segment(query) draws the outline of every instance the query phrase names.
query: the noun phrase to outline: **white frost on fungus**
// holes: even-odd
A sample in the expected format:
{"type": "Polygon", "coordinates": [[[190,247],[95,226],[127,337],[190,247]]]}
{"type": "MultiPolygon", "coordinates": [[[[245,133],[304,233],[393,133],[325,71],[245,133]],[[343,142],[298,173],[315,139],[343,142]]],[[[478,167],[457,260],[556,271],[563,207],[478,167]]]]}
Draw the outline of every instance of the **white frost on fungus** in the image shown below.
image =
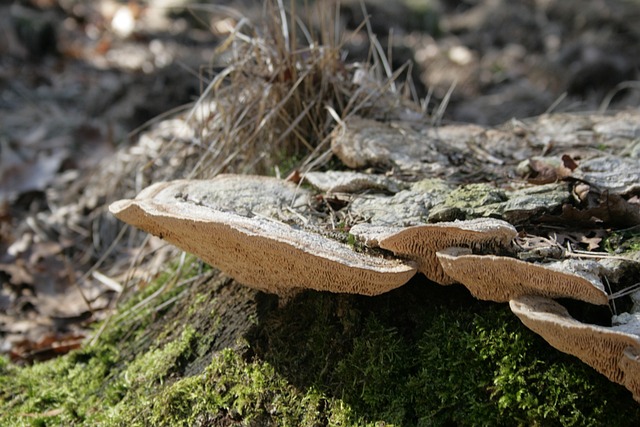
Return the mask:
{"type": "Polygon", "coordinates": [[[309,192],[290,182],[271,177],[259,176],[224,174],[208,180],[179,180],[156,183],[144,189],[136,196],[136,200],[151,199],[158,203],[165,204],[187,203],[204,206],[217,210],[231,212],[244,216],[260,215],[272,217],[282,217],[289,208],[302,211],[310,202],[311,196],[309,192]]]}
{"type": "Polygon", "coordinates": [[[350,171],[327,171],[325,172],[308,172],[304,174],[304,179],[313,186],[323,192],[328,193],[359,193],[368,190],[372,190],[380,192],[386,192],[397,193],[404,184],[400,182],[384,175],[368,174],[350,171]]]}

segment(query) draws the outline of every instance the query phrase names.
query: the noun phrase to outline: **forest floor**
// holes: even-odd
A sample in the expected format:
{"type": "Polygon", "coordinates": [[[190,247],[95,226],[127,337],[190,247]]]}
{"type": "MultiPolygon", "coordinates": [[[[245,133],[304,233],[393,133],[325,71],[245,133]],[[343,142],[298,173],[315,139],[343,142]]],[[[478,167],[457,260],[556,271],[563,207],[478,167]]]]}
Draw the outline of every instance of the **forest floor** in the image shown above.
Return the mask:
{"type": "MultiPolygon", "coordinates": [[[[142,162],[117,170],[118,154],[134,146],[142,132],[166,112],[183,111],[198,98],[210,78],[226,64],[215,52],[242,14],[257,22],[264,16],[262,2],[231,0],[209,8],[190,1],[117,2],[109,0],[26,0],[0,2],[0,351],[17,364],[30,364],[80,348],[87,337],[94,337],[96,323],[109,318],[118,304],[133,259],[167,248],[154,241],[143,255],[130,248],[139,235],[115,250],[112,246],[123,230],[105,209],[114,200],[133,196],[141,184],[134,182],[142,162]],[[225,7],[237,8],[241,13],[229,12],[225,7]]],[[[359,1],[342,1],[341,25],[345,36],[345,62],[370,60],[370,33],[375,33],[393,69],[412,63],[398,81],[406,80],[409,95],[427,114],[443,123],[462,122],[489,126],[551,112],[617,110],[640,106],[640,87],[637,82],[640,65],[640,3],[633,1],[427,1],[388,2],[373,0],[366,2],[372,32],[356,31],[364,18],[359,1]]],[[[348,376],[352,384],[339,386],[330,398],[305,395],[321,411],[335,410],[340,389],[355,413],[344,417],[367,420],[367,409],[390,403],[367,387],[383,386],[390,377],[375,371],[370,385],[349,374],[360,358],[372,357],[358,333],[379,331],[380,347],[390,350],[384,357],[412,360],[414,371],[418,369],[402,336],[417,311],[389,309],[405,297],[426,297],[415,283],[407,291],[371,301],[360,298],[319,296],[315,300],[305,294],[278,316],[273,313],[277,304],[270,298],[222,282],[216,292],[235,294],[241,310],[261,316],[262,327],[252,329],[254,320],[241,320],[229,314],[232,309],[199,293],[202,305],[212,312],[217,310],[230,325],[216,329],[216,341],[189,363],[187,369],[199,373],[212,353],[234,345],[239,331],[248,334],[252,349],[245,351],[272,365],[300,390],[319,387],[322,393],[348,376]],[[278,323],[295,324],[300,309],[314,331],[285,330],[303,342],[317,344],[311,333],[321,334],[330,345],[325,349],[305,348],[309,372],[301,377],[286,374],[299,369],[278,323]],[[329,331],[350,342],[348,351],[332,341],[329,331]],[[314,323],[313,315],[328,316],[327,323],[314,323]]],[[[409,398],[379,417],[390,422],[417,418],[406,410],[416,403],[409,398]]],[[[195,333],[186,331],[179,338],[159,327],[145,336],[171,338],[192,347],[195,333]]],[[[165,267],[159,260],[135,279],[152,283],[165,267]]],[[[195,321],[204,322],[179,302],[170,312],[195,321]]],[[[243,416],[238,408],[211,424],[229,425],[243,416]]],[[[234,355],[224,354],[217,361],[228,369],[240,366],[234,355]]],[[[423,384],[416,375],[403,371],[386,373],[416,380],[407,396],[423,384]]],[[[439,304],[455,311],[454,297],[445,292],[439,304]]],[[[474,315],[465,320],[479,331],[487,326],[474,315]]],[[[489,305],[478,310],[502,319],[503,314],[489,305]]],[[[183,356],[176,348],[171,361],[183,356]]],[[[421,347],[422,356],[435,357],[421,347]]],[[[120,340],[128,334],[112,332],[120,340]]]]}

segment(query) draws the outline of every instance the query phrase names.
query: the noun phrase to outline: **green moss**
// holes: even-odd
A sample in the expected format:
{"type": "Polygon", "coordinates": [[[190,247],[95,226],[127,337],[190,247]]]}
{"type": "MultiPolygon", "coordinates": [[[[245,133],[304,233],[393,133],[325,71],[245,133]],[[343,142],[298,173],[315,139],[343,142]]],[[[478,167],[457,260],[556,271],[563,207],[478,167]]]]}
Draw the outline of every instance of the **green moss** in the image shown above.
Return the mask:
{"type": "Polygon", "coordinates": [[[150,419],[152,425],[194,425],[208,418],[238,421],[248,424],[262,425],[276,422],[280,425],[313,425],[322,415],[316,410],[324,400],[323,396],[313,390],[302,393],[293,387],[266,362],[247,362],[235,352],[230,350],[224,350],[215,355],[210,365],[202,375],[181,380],[171,385],[157,402],[150,419]]]}
{"type": "Polygon", "coordinates": [[[464,313],[446,326],[443,315],[435,320],[444,327],[427,330],[419,342],[420,371],[409,380],[417,398],[416,409],[428,424],[470,424],[470,420],[479,420],[482,425],[624,425],[629,419],[640,420],[638,407],[625,398],[631,406],[625,409],[616,401],[624,392],[585,366],[574,362],[571,358],[551,350],[538,338],[514,321],[512,314],[500,307],[494,307],[482,314],[464,313]]]}
{"type": "Polygon", "coordinates": [[[269,171],[269,176],[276,176],[279,172],[283,178],[296,169],[301,163],[303,159],[303,154],[289,154],[286,150],[282,150],[274,155],[273,164],[277,166],[272,167],[269,171]]]}
{"type": "Polygon", "coordinates": [[[415,362],[410,359],[411,350],[395,328],[389,328],[371,315],[366,318],[363,335],[353,338],[353,346],[350,352],[338,362],[335,371],[335,377],[339,379],[343,394],[360,398],[356,406],[364,410],[375,408],[376,418],[380,418],[388,422],[401,424],[406,421],[408,408],[406,399],[397,399],[398,394],[403,392],[404,385],[398,379],[406,379],[415,362]]]}
{"type": "Polygon", "coordinates": [[[354,235],[350,233],[346,233],[347,237],[346,242],[353,251],[359,253],[363,253],[367,252],[367,249],[364,243],[361,241],[354,235]]]}
{"type": "Polygon", "coordinates": [[[187,326],[183,330],[179,339],[168,343],[161,348],[154,348],[143,353],[127,365],[125,369],[120,372],[110,388],[110,395],[119,397],[116,404],[102,412],[97,418],[101,421],[117,425],[125,425],[148,424],[148,419],[153,413],[158,397],[162,395],[164,386],[172,374],[179,374],[186,364],[193,358],[198,336],[192,327],[187,326]]]}
{"type": "MultiPolygon", "coordinates": [[[[629,425],[640,422],[640,407],[632,400],[628,391],[610,382],[575,359],[559,353],[521,325],[505,305],[477,302],[462,287],[440,287],[418,280],[395,291],[374,298],[313,292],[304,292],[280,309],[274,298],[257,294],[223,280],[213,278],[176,293],[180,286],[168,287],[145,306],[146,315],[138,311],[137,330],[124,332],[124,325],[133,325],[123,311],[118,313],[94,345],[52,361],[20,369],[0,358],[0,425],[206,425],[219,426],[233,424],[311,426],[397,425],[408,426],[449,425],[629,425]],[[234,321],[253,325],[239,337],[244,344],[215,348],[231,331],[234,321]],[[257,311],[241,309],[257,298],[257,311]],[[168,310],[158,317],[158,307],[168,310]]],[[[128,312],[159,289],[155,283],[135,297],[138,303],[127,302],[128,312]]]]}
{"type": "Polygon", "coordinates": [[[4,359],[0,374],[0,406],[3,414],[2,425],[61,425],[82,422],[87,415],[103,405],[113,403],[101,400],[98,396],[108,381],[111,369],[119,362],[117,350],[109,346],[100,346],[87,348],[49,362],[21,368],[10,365],[4,359]]]}
{"type": "MultiPolygon", "coordinates": [[[[185,288],[167,286],[170,280],[176,280],[175,268],[168,268],[165,274],[131,296],[114,316],[109,318],[96,343],[57,359],[21,368],[11,364],[5,359],[0,359],[0,411],[4,418],[0,418],[0,425],[59,425],[80,424],[94,420],[96,416],[119,404],[131,389],[127,382],[134,378],[152,380],[162,375],[162,370],[176,365],[176,358],[170,358],[168,354],[184,353],[182,347],[176,349],[176,343],[167,344],[166,351],[159,354],[157,349],[145,350],[154,340],[151,325],[161,311],[157,308],[164,306],[182,292],[185,288]],[[165,355],[165,363],[159,363],[161,354],[165,355]],[[124,380],[123,371],[128,373],[129,380],[124,380]]],[[[185,263],[188,267],[184,272],[191,275],[196,264],[185,263]]],[[[176,330],[165,325],[173,334],[179,334],[184,328],[176,330]]],[[[194,335],[186,333],[185,339],[191,339],[194,335]]],[[[98,324],[96,331],[102,330],[98,324]]]]}
{"type": "Polygon", "coordinates": [[[199,294],[195,296],[196,297],[192,300],[192,304],[190,305],[188,315],[192,315],[196,313],[203,306],[201,305],[207,302],[208,296],[204,294],[199,294]]]}
{"type": "MultiPolygon", "coordinates": [[[[196,425],[225,424],[235,422],[252,425],[315,425],[324,420],[328,410],[335,419],[348,419],[348,409],[335,400],[327,399],[315,390],[299,391],[267,363],[258,361],[248,362],[236,351],[226,349],[214,355],[210,364],[203,373],[174,381],[165,385],[145,378],[127,398],[117,405],[104,417],[99,420],[109,425],[191,426],[196,425]]],[[[159,356],[163,365],[167,354],[174,354],[175,348],[164,350],[145,358],[145,362],[151,362],[159,356]]],[[[129,368],[123,375],[131,373],[129,368]]],[[[137,366],[133,371],[138,372],[137,366]]]]}
{"type": "Polygon", "coordinates": [[[609,252],[619,254],[640,251],[640,231],[631,229],[626,231],[614,231],[608,235],[604,242],[604,248],[609,252]]]}
{"type": "Polygon", "coordinates": [[[470,184],[461,186],[455,189],[448,194],[443,205],[445,207],[458,209],[464,212],[466,218],[472,218],[501,215],[504,209],[504,203],[507,199],[505,192],[490,185],[481,183],[479,184],[470,184]]]}
{"type": "Polygon", "coordinates": [[[632,399],[628,391],[614,384],[573,358],[559,353],[522,325],[506,306],[474,301],[461,289],[443,289],[423,284],[409,285],[383,296],[371,298],[308,294],[300,297],[283,311],[263,321],[259,335],[251,340],[260,359],[268,362],[301,390],[311,388],[343,402],[349,409],[349,425],[381,422],[406,426],[421,425],[610,425],[640,422],[640,408],[632,399]]]}

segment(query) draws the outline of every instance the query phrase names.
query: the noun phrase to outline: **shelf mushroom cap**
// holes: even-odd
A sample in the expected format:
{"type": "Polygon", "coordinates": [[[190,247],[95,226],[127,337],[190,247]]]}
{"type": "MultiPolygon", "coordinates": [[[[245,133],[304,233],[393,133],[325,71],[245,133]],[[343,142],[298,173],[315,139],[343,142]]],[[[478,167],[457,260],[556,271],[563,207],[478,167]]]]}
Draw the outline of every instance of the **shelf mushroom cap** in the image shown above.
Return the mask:
{"type": "Polygon", "coordinates": [[[489,255],[472,255],[468,249],[460,248],[449,248],[437,253],[437,257],[441,264],[445,274],[467,287],[476,298],[498,302],[506,302],[523,295],[539,295],[554,298],[568,297],[599,305],[606,305],[609,301],[602,284],[596,276],[588,278],[583,275],[573,274],[568,270],[562,271],[550,265],[535,264],[508,257],[489,255]]]}
{"type": "Polygon", "coordinates": [[[431,280],[442,285],[452,284],[457,282],[445,273],[436,255],[438,251],[453,247],[477,248],[482,247],[498,248],[508,245],[517,233],[515,228],[507,222],[502,220],[489,218],[481,218],[463,221],[445,222],[413,226],[404,228],[377,226],[359,225],[352,227],[351,233],[362,239],[369,245],[391,251],[395,254],[415,261],[418,266],[418,270],[431,280]]]}
{"type": "Polygon", "coordinates": [[[122,221],[144,230],[196,255],[208,263],[218,268],[243,284],[271,293],[285,293],[292,289],[304,288],[335,292],[374,295],[382,293],[403,285],[415,274],[416,270],[410,263],[357,253],[348,246],[320,235],[295,228],[281,222],[258,216],[250,218],[231,212],[225,212],[209,207],[177,200],[160,202],[155,199],[158,194],[159,186],[154,189],[143,191],[140,198],[133,200],[120,200],[110,205],[109,210],[122,221]]]}
{"type": "Polygon", "coordinates": [[[635,334],[620,331],[613,327],[606,327],[583,323],[573,318],[564,307],[555,301],[541,296],[522,296],[510,301],[510,308],[526,326],[544,338],[547,342],[560,351],[575,356],[614,382],[624,385],[633,393],[637,401],[640,396],[640,365],[636,356],[640,350],[640,337],[635,334]],[[629,355],[624,362],[625,353],[629,355]]]}

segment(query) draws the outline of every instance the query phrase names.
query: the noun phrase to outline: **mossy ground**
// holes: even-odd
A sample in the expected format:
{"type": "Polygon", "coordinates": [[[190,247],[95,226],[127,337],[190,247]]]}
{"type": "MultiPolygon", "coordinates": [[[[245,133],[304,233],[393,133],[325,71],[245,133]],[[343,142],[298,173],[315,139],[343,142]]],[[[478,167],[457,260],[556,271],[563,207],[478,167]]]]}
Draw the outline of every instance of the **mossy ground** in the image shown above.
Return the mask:
{"type": "Polygon", "coordinates": [[[460,425],[635,425],[640,423],[640,407],[625,389],[610,382],[574,358],[559,353],[521,325],[505,305],[475,301],[461,286],[440,287],[418,279],[395,291],[375,298],[304,291],[281,308],[275,297],[258,293],[211,273],[193,284],[168,286],[147,305],[138,304],[163,286],[162,280],[142,290],[121,307],[94,344],[60,358],[28,367],[14,366],[0,358],[0,425],[161,425],[176,426],[278,425],[305,426],[400,425],[405,426],[460,425]]]}

